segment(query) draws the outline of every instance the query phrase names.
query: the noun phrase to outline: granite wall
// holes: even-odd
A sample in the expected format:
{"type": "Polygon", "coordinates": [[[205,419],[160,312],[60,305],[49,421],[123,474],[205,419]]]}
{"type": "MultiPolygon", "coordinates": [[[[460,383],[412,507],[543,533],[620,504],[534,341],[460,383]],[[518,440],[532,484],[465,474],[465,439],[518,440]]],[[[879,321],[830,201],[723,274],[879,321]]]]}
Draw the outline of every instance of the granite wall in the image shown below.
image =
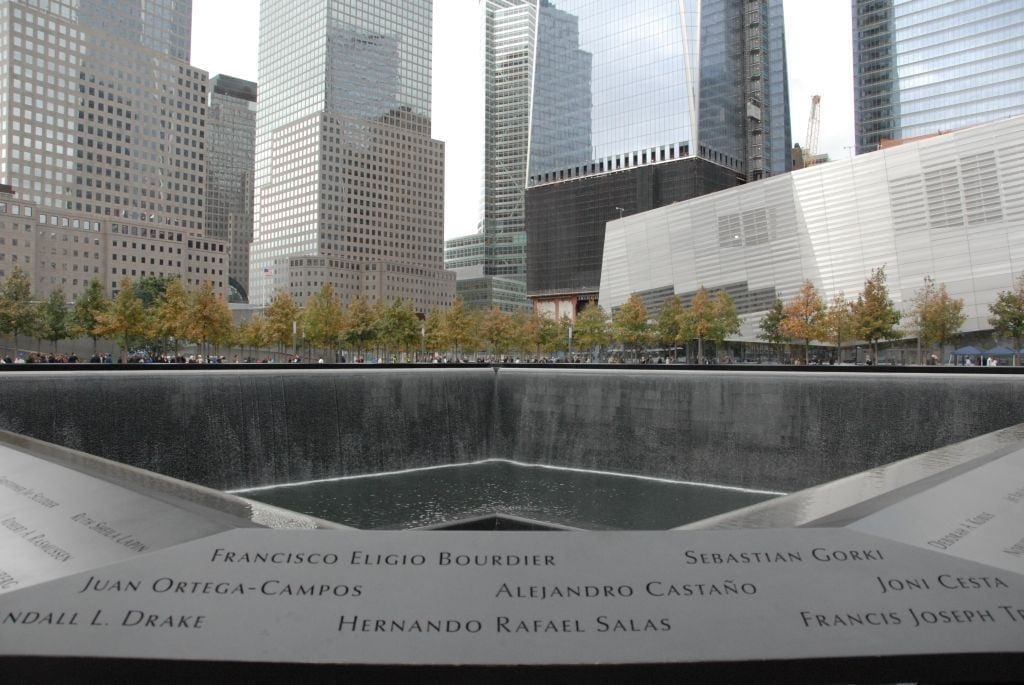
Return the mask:
{"type": "Polygon", "coordinates": [[[0,374],[0,427],[217,489],[228,489],[497,458],[787,491],[800,489],[1024,421],[1024,376],[945,374],[755,372],[514,368],[306,369],[29,372],[0,374]]]}

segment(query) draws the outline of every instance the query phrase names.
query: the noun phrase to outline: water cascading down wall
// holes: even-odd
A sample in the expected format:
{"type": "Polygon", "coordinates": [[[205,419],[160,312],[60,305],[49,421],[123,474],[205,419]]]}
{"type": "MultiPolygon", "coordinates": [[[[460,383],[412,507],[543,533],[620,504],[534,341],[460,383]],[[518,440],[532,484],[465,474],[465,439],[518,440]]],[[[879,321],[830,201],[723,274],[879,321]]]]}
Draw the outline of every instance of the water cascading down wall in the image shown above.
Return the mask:
{"type": "Polygon", "coordinates": [[[1024,380],[1021,376],[874,373],[523,368],[361,368],[187,370],[181,369],[114,371],[37,371],[0,374],[0,427],[215,489],[234,489],[495,458],[791,492],[1024,421],[1024,380]]]}

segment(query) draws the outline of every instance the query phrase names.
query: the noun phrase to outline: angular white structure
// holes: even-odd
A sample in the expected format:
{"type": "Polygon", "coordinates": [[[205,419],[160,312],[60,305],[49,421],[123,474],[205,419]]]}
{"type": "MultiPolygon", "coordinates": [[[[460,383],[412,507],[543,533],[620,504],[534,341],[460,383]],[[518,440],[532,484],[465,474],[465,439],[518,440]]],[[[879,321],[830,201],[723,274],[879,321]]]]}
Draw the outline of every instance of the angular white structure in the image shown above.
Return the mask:
{"type": "Polygon", "coordinates": [[[988,305],[1024,271],[1024,117],[1018,117],[798,171],[607,223],[599,301],[606,308],[618,307],[635,291],[653,300],[675,293],[685,297],[701,287],[730,291],[744,320],[740,340],[756,340],[759,321],[775,297],[792,298],[804,280],[811,280],[827,299],[840,291],[854,298],[873,269],[885,266],[889,289],[896,306],[907,310],[926,275],[945,285],[951,296],[965,300],[965,332],[990,329],[988,305]]]}

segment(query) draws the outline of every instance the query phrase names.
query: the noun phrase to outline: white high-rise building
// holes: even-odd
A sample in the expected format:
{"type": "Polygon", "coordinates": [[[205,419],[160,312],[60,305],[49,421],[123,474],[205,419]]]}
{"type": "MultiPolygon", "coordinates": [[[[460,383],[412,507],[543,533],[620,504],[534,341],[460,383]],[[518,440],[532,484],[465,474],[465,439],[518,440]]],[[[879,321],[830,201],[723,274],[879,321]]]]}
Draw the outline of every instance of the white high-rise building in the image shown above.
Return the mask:
{"type": "Polygon", "coordinates": [[[253,240],[250,257],[249,299],[252,304],[268,304],[278,291],[286,291],[301,303],[329,282],[345,301],[362,294],[372,301],[404,298],[421,312],[449,305],[454,295],[454,274],[443,269],[443,143],[430,138],[432,0],[382,0],[371,4],[354,0],[264,0],[261,5],[260,52],[260,104],[257,117],[253,240]]]}

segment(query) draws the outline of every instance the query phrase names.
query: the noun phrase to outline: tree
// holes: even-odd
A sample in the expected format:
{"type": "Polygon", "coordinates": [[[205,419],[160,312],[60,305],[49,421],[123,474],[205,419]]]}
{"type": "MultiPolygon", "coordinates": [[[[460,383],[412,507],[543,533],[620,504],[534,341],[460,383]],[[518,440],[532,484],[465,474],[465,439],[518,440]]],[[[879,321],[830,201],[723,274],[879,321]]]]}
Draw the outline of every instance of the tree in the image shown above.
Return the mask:
{"type": "Polygon", "coordinates": [[[987,320],[1000,335],[1012,337],[1014,341],[1013,365],[1018,366],[1018,357],[1024,335],[1024,273],[1018,278],[1014,287],[1010,290],[999,292],[995,303],[988,306],[992,316],[987,320]]]}
{"type": "Polygon", "coordinates": [[[345,313],[344,320],[343,338],[347,346],[354,350],[357,357],[374,345],[377,339],[377,327],[373,309],[368,303],[364,296],[360,295],[351,301],[345,313]]]}
{"type": "Polygon", "coordinates": [[[19,266],[15,266],[0,287],[0,332],[13,336],[16,350],[19,345],[18,339],[20,334],[30,331],[34,325],[36,312],[31,301],[31,285],[28,276],[19,266]]]}
{"type": "Polygon", "coordinates": [[[803,363],[808,363],[810,341],[824,339],[826,335],[824,323],[825,311],[825,305],[813,283],[809,281],[805,281],[795,297],[783,307],[783,318],[780,324],[780,332],[788,338],[803,341],[803,363]]]}
{"type": "Polygon", "coordinates": [[[411,305],[401,298],[395,298],[388,307],[382,305],[378,308],[377,323],[377,331],[380,342],[388,349],[396,349],[407,353],[415,346],[421,335],[419,321],[411,305]]]}
{"type": "Polygon", "coordinates": [[[433,309],[427,315],[424,325],[424,343],[429,351],[435,353],[442,351],[445,347],[444,330],[444,312],[439,309],[433,309]]]}
{"type": "Polygon", "coordinates": [[[703,340],[708,338],[714,326],[714,309],[709,294],[702,285],[692,299],[690,306],[685,310],[684,321],[684,328],[688,330],[691,336],[698,340],[698,362],[703,359],[703,340]]]}
{"type": "Polygon", "coordinates": [[[673,361],[677,358],[677,348],[687,342],[689,338],[689,332],[685,326],[685,310],[678,295],[673,294],[663,304],[654,325],[654,335],[659,345],[664,348],[671,348],[673,361]]]}
{"type": "Polygon", "coordinates": [[[254,357],[257,356],[257,351],[262,349],[269,341],[266,322],[265,318],[260,314],[255,314],[247,321],[240,324],[238,334],[239,343],[250,348],[254,357]]]}
{"type": "Polygon", "coordinates": [[[35,331],[38,337],[52,343],[54,353],[56,353],[56,343],[67,338],[69,334],[69,314],[66,306],[64,293],[61,287],[56,287],[44,301],[37,306],[35,331]]]}
{"type": "Polygon", "coordinates": [[[716,350],[721,349],[723,342],[728,336],[738,334],[741,328],[741,321],[734,303],[726,291],[718,291],[712,303],[712,318],[713,324],[708,333],[708,337],[716,343],[716,350]]]}
{"type": "Polygon", "coordinates": [[[136,296],[134,284],[130,278],[126,278],[121,283],[121,290],[114,299],[110,307],[98,316],[96,332],[100,336],[119,340],[123,354],[127,354],[133,340],[145,334],[148,329],[148,318],[141,302],[136,296]]]}
{"type": "Polygon", "coordinates": [[[835,349],[835,358],[837,362],[841,361],[841,350],[843,342],[851,339],[854,334],[854,326],[851,305],[845,298],[844,292],[839,291],[830,301],[825,313],[823,323],[825,338],[829,341],[834,343],[835,349]]]}
{"type": "Polygon", "coordinates": [[[565,325],[542,313],[536,311],[531,318],[533,322],[531,325],[535,332],[533,340],[538,354],[552,354],[563,348],[567,340],[568,320],[564,319],[565,325]]]}
{"type": "Polygon", "coordinates": [[[513,337],[512,328],[512,323],[509,317],[497,307],[493,306],[483,317],[480,323],[480,339],[488,345],[493,356],[500,358],[511,346],[513,337]]]}
{"type": "Polygon", "coordinates": [[[782,330],[781,325],[785,317],[784,310],[784,304],[781,299],[776,298],[768,312],[761,320],[759,325],[760,331],[758,337],[776,348],[776,353],[778,354],[783,343],[788,341],[788,339],[782,330]]]}
{"type": "Polygon", "coordinates": [[[192,292],[189,298],[189,306],[186,333],[187,338],[203,345],[212,344],[217,347],[229,343],[233,329],[231,313],[224,299],[216,294],[211,283],[206,281],[196,290],[192,292]]]}
{"type": "Polygon", "coordinates": [[[155,305],[153,332],[165,342],[173,338],[175,357],[179,354],[180,341],[188,338],[190,308],[189,297],[179,277],[167,282],[155,305]]]}
{"type": "Polygon", "coordinates": [[[611,328],[612,338],[625,347],[634,350],[634,358],[639,358],[641,351],[647,346],[650,336],[650,326],[648,322],[647,310],[642,298],[635,293],[613,313],[611,328]]]}
{"type": "Polygon", "coordinates": [[[530,313],[524,309],[517,309],[510,315],[511,335],[510,343],[512,350],[516,351],[521,358],[524,354],[536,338],[537,328],[539,321],[530,313]]]}
{"type": "Polygon", "coordinates": [[[300,317],[301,311],[299,307],[287,292],[281,291],[276,293],[271,302],[267,307],[264,313],[266,324],[268,342],[277,346],[278,351],[282,351],[295,342],[295,334],[297,323],[300,317]]]}
{"type": "Polygon", "coordinates": [[[93,354],[96,355],[98,350],[98,336],[95,331],[97,324],[98,316],[108,308],[110,304],[109,300],[105,297],[102,283],[94,277],[88,284],[85,290],[76,300],[70,316],[70,334],[76,337],[85,335],[90,337],[93,342],[93,354]]]}
{"type": "MultiPolygon", "coordinates": [[[[610,342],[610,335],[608,327],[608,317],[606,311],[595,302],[583,308],[579,314],[573,327],[573,337],[578,350],[590,350],[593,356],[597,356],[600,347],[605,346],[610,342]]],[[[567,330],[560,326],[556,328],[558,338],[568,341],[567,330]]]]}
{"type": "Polygon", "coordinates": [[[447,347],[451,348],[457,357],[462,352],[475,345],[478,338],[478,323],[472,311],[465,307],[464,302],[460,297],[456,297],[451,307],[445,313],[443,327],[443,336],[447,347]]]}
{"type": "Polygon", "coordinates": [[[135,284],[135,289],[136,297],[142,302],[144,309],[150,309],[157,306],[170,284],[175,281],[180,281],[180,278],[173,276],[146,276],[141,278],[135,284]]]}
{"type": "Polygon", "coordinates": [[[944,345],[959,332],[967,318],[963,311],[964,303],[962,299],[952,298],[946,290],[945,284],[937,285],[932,277],[926,275],[923,287],[916,292],[911,315],[911,319],[921,345],[929,345],[933,344],[944,345]]]}
{"type": "Polygon", "coordinates": [[[893,340],[901,335],[897,327],[901,317],[889,296],[884,265],[872,272],[857,300],[852,306],[854,325],[857,337],[871,344],[875,361],[877,361],[877,342],[882,339],[893,340]]]}
{"type": "Polygon", "coordinates": [[[344,328],[344,314],[342,306],[330,283],[324,283],[321,287],[309,300],[302,315],[304,334],[306,338],[314,347],[338,349],[344,328]]]}

